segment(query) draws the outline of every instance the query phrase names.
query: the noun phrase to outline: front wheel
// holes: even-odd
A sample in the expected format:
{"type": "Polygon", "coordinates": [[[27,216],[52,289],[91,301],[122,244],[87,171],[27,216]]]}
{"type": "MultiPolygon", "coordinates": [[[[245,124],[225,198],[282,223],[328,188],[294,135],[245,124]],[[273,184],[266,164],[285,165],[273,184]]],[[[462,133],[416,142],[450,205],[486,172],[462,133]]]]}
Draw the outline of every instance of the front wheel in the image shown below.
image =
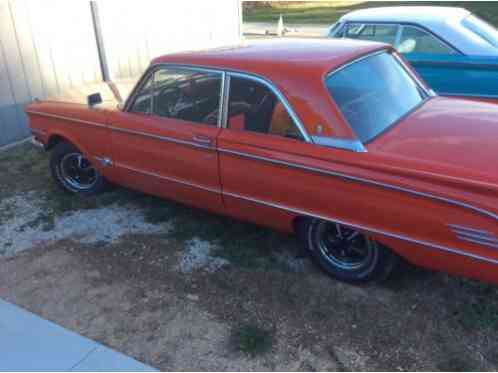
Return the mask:
{"type": "Polygon", "coordinates": [[[107,183],[105,179],[85,156],[73,145],[67,142],[60,142],[55,147],[51,155],[50,164],[52,175],[57,183],[63,190],[74,194],[87,195],[95,195],[105,190],[107,183]]]}
{"type": "Polygon", "coordinates": [[[306,246],[321,267],[331,276],[341,281],[352,283],[362,283],[385,280],[399,262],[399,257],[388,248],[375,241],[368,236],[355,229],[343,225],[322,220],[315,219],[307,222],[305,229],[306,246]]]}

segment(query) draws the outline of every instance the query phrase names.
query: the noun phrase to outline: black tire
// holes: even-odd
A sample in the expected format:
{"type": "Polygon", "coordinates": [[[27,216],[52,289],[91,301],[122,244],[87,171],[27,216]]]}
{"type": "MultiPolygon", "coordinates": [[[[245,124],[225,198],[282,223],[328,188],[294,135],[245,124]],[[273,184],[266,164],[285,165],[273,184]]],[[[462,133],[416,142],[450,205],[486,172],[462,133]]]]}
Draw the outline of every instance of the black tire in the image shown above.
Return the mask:
{"type": "Polygon", "coordinates": [[[399,262],[399,257],[387,247],[373,240],[366,235],[352,228],[318,219],[303,220],[301,235],[308,250],[315,260],[326,273],[338,280],[349,283],[358,284],[373,282],[381,282],[387,279],[399,262]]]}
{"type": "Polygon", "coordinates": [[[76,194],[84,196],[90,196],[98,194],[106,190],[108,184],[104,177],[101,175],[75,146],[68,142],[62,141],[56,145],[52,152],[50,160],[50,167],[52,175],[58,186],[64,191],[72,194],[76,194]],[[74,167],[68,166],[71,162],[75,163],[74,167]],[[78,173],[81,174],[78,181],[78,173]],[[75,169],[71,173],[68,171],[75,169]]]}

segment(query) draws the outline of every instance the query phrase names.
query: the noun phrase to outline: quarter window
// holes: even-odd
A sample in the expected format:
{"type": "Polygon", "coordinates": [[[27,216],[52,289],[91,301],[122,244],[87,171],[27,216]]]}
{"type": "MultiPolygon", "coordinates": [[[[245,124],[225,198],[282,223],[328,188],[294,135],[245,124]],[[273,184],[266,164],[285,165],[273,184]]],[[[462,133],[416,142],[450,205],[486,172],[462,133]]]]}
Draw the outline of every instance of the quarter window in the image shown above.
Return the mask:
{"type": "Polygon", "coordinates": [[[456,54],[457,52],[429,33],[416,27],[408,26],[403,26],[400,42],[398,46],[399,52],[404,54],[413,53],[448,54],[456,54]]]}
{"type": "Polygon", "coordinates": [[[219,115],[222,74],[179,68],[166,68],[155,71],[149,80],[139,92],[132,107],[132,112],[149,113],[146,108],[149,107],[152,114],[157,116],[176,119],[191,122],[217,126],[219,115]]]}
{"type": "Polygon", "coordinates": [[[265,85],[259,82],[250,79],[235,77],[230,77],[230,92],[227,123],[228,128],[235,130],[242,130],[285,137],[302,140],[302,136],[288,112],[286,108],[276,95],[265,85]]]}
{"type": "Polygon", "coordinates": [[[352,23],[348,24],[344,34],[344,37],[348,38],[381,42],[387,43],[393,45],[395,44],[399,25],[381,24],[370,24],[352,23]]]}

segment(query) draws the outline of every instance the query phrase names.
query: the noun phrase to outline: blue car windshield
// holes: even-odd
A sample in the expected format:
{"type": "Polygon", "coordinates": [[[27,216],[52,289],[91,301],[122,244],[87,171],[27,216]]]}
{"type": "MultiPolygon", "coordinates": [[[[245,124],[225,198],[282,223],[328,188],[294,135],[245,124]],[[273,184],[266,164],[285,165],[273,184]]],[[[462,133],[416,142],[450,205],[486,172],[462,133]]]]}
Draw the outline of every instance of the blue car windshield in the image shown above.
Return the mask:
{"type": "Polygon", "coordinates": [[[427,96],[396,58],[388,52],[370,56],[348,65],[337,71],[330,74],[326,80],[326,85],[335,102],[361,142],[366,143],[372,140],[420,104],[427,96]]]}
{"type": "Polygon", "coordinates": [[[483,20],[473,15],[471,15],[463,19],[462,25],[486,41],[494,47],[498,47],[498,31],[492,26],[483,20]]]}

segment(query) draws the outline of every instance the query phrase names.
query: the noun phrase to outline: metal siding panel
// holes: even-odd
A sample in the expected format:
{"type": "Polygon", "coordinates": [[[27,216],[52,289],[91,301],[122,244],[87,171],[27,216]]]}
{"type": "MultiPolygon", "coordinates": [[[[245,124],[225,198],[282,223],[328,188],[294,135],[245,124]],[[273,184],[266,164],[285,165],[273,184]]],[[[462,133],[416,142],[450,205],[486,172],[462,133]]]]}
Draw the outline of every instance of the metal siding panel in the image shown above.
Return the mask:
{"type": "Polygon", "coordinates": [[[0,36],[3,49],[4,58],[6,65],[6,69],[9,76],[13,98],[16,103],[27,102],[31,99],[29,89],[26,83],[26,78],[24,70],[23,63],[19,50],[19,46],[16,35],[16,29],[14,25],[10,10],[9,2],[0,2],[0,19],[3,19],[0,23],[0,36]]]}
{"type": "MultiPolygon", "coordinates": [[[[5,129],[3,120],[1,114],[0,115],[0,147],[7,144],[5,137],[6,129],[5,129]]],[[[0,110],[1,112],[1,107],[0,110]]]]}
{"type": "Polygon", "coordinates": [[[20,120],[20,114],[21,106],[19,105],[14,104],[6,106],[0,106],[0,117],[3,123],[3,137],[4,145],[26,137],[29,135],[29,130],[27,133],[27,127],[24,127],[25,123],[20,120]]]}
{"type": "Polygon", "coordinates": [[[30,132],[23,106],[35,97],[43,98],[61,93],[65,89],[100,80],[100,67],[89,3],[85,1],[49,0],[42,1],[34,0],[18,0],[12,1],[0,0],[0,44],[1,48],[0,63],[0,114],[1,120],[0,143],[4,144],[28,136],[30,132]]]}
{"type": "Polygon", "coordinates": [[[28,17],[25,0],[15,0],[17,1],[10,2],[11,12],[15,21],[15,26],[19,49],[24,68],[26,80],[30,93],[30,99],[44,97],[45,95],[38,58],[28,17]]]}
{"type": "MultiPolygon", "coordinates": [[[[3,42],[3,37],[5,36],[5,32],[10,32],[13,30],[6,30],[6,24],[8,27],[8,22],[2,22],[2,31],[0,34],[0,116],[2,119],[2,145],[18,139],[22,137],[23,129],[23,124],[20,120],[14,95],[14,90],[5,53],[5,48],[3,42]]],[[[7,1],[0,1],[0,17],[4,20],[10,19],[10,15],[8,11],[8,5],[7,1]]]]}
{"type": "Polygon", "coordinates": [[[98,3],[111,76],[117,78],[135,76],[143,72],[148,65],[150,59],[164,54],[186,50],[202,49],[236,43],[240,41],[240,16],[238,0],[222,0],[216,1],[194,0],[170,1],[145,1],[139,2],[127,0],[116,2],[99,0],[98,3]]]}
{"type": "Polygon", "coordinates": [[[34,42],[38,55],[38,56],[42,79],[44,83],[45,91],[45,96],[55,95],[60,93],[60,89],[53,61],[52,47],[50,42],[51,36],[48,27],[54,21],[50,22],[53,12],[53,5],[51,1],[44,1],[28,0],[27,3],[28,18],[32,28],[32,33],[34,38],[34,42]]]}

